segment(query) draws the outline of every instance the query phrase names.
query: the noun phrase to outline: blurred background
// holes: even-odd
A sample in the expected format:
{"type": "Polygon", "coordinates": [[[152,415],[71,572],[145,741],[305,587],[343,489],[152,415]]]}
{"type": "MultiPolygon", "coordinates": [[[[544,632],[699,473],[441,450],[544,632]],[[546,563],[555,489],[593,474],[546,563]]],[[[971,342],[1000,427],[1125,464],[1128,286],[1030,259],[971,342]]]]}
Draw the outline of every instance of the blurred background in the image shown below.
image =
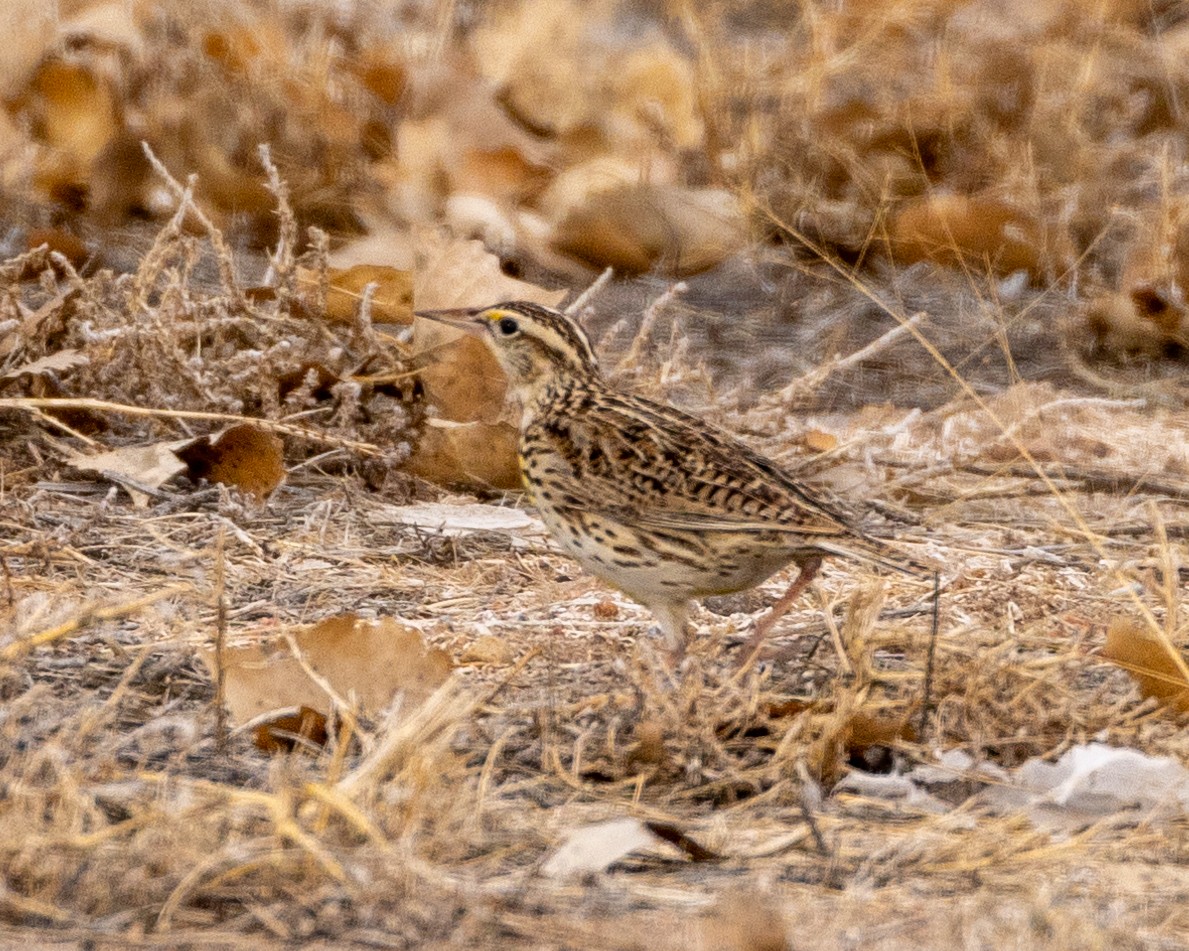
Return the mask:
{"type": "MultiPolygon", "coordinates": [[[[680,279],[689,287],[666,311],[720,381],[762,390],[888,331],[897,315],[928,312],[927,334],[970,377],[991,388],[1025,377],[1112,376],[1111,386],[1182,374],[1189,331],[1184,298],[1189,11],[1182,3],[1145,0],[943,0],[752,2],[505,0],[498,2],[249,2],[145,0],[9,0],[0,63],[0,248],[8,257],[48,243],[83,273],[135,270],[179,201],[149,164],[143,142],[180,183],[194,174],[193,200],[225,235],[246,283],[259,283],[282,224],[257,148],[267,142],[295,219],[293,254],[309,250],[311,226],[326,234],[333,263],[417,268],[421,227],[482,241],[506,273],[576,293],[609,266],[617,277],[589,319],[596,337],[680,279]]],[[[934,406],[955,395],[955,381],[909,338],[830,382],[816,397],[822,406],[858,405],[877,397],[934,406]]]]}

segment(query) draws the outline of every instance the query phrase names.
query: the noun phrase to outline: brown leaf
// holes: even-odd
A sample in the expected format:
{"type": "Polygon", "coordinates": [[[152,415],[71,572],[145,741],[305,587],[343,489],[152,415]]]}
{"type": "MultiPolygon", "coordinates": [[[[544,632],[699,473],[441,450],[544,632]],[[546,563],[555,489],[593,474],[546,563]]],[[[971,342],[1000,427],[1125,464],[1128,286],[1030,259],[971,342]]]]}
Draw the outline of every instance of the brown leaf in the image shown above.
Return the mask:
{"type": "Polygon", "coordinates": [[[602,103],[595,105],[588,94],[590,80],[585,70],[575,67],[583,61],[586,7],[575,0],[529,0],[501,7],[496,15],[484,18],[472,40],[477,66],[500,91],[501,104],[526,127],[542,135],[562,133],[587,125],[592,115],[603,108],[602,103]]]}
{"type": "MultiPolygon", "coordinates": [[[[393,619],[362,620],[353,615],[341,615],[297,631],[293,638],[308,666],[342,698],[356,702],[362,715],[374,715],[388,707],[399,693],[406,712],[421,704],[448,677],[452,664],[443,650],[426,648],[418,631],[393,619]]],[[[225,698],[233,722],[243,724],[271,711],[306,706],[326,716],[331,712],[331,699],[321,685],[311,678],[280,636],[256,644],[225,650],[225,698]]],[[[217,673],[214,650],[204,650],[201,657],[215,677],[217,673]]]]}
{"type": "Polygon", "coordinates": [[[187,464],[190,476],[236,487],[262,501],[268,497],[284,479],[283,441],[274,434],[250,423],[240,423],[216,435],[200,437],[177,451],[177,455],[187,464]]]}
{"type": "Polygon", "coordinates": [[[253,729],[254,744],[265,753],[288,753],[307,745],[324,747],[329,737],[327,726],[329,720],[324,714],[303,705],[295,712],[280,713],[275,717],[256,724],[253,729]]]}
{"type": "Polygon", "coordinates": [[[858,706],[858,698],[848,694],[820,707],[810,707],[799,715],[807,720],[802,730],[814,738],[804,759],[811,774],[828,788],[834,784],[850,764],[868,770],[877,769],[887,761],[891,751],[900,740],[912,740],[915,734],[906,711],[890,712],[884,709],[858,706]]]}
{"type": "Polygon", "coordinates": [[[1143,695],[1182,712],[1189,712],[1189,677],[1186,672],[1186,659],[1176,653],[1172,644],[1159,637],[1145,625],[1127,618],[1115,618],[1110,622],[1102,655],[1129,673],[1137,683],[1143,695]]]}
{"type": "Polygon", "coordinates": [[[48,144],[64,151],[81,168],[86,167],[103,149],[120,128],[118,109],[113,93],[108,84],[83,65],[52,58],[44,61],[34,74],[25,95],[24,104],[34,118],[39,137],[48,144]]]}
{"type": "MultiPolygon", "coordinates": [[[[8,99],[17,93],[38,63],[55,42],[59,20],[64,11],[59,8],[47,9],[43,0],[5,0],[3,8],[5,16],[3,20],[5,42],[0,50],[0,99],[8,99]]],[[[0,133],[7,128],[3,120],[6,111],[0,108],[0,133]]]]}
{"type": "Polygon", "coordinates": [[[511,419],[506,402],[507,380],[484,340],[445,325],[425,320],[416,320],[414,332],[414,349],[422,365],[419,375],[429,404],[437,410],[440,419],[461,423],[480,422],[494,424],[511,419]]]}
{"type": "Polygon", "coordinates": [[[635,764],[647,767],[662,765],[670,759],[664,745],[664,728],[662,723],[654,719],[639,722],[634,731],[635,741],[628,753],[626,764],[629,772],[635,764]]]}
{"type": "Polygon", "coordinates": [[[289,52],[289,44],[280,24],[267,18],[259,18],[251,22],[230,24],[225,27],[208,31],[202,39],[202,52],[211,60],[233,75],[245,75],[256,69],[267,66],[279,67],[284,63],[289,52]]]}
{"type": "MultiPolygon", "coordinates": [[[[31,230],[25,242],[29,250],[46,245],[51,252],[59,252],[77,269],[81,269],[90,257],[90,251],[80,238],[71,232],[62,228],[42,228],[31,230]]],[[[35,278],[37,273],[22,273],[19,279],[26,280],[35,278]]],[[[55,272],[60,269],[54,265],[55,272]]]]}
{"type": "MultiPolygon", "coordinates": [[[[477,487],[519,488],[520,481],[516,450],[516,430],[507,400],[505,376],[485,344],[473,336],[432,321],[415,320],[413,334],[413,351],[421,366],[420,377],[427,402],[437,410],[438,418],[425,426],[406,467],[415,474],[440,484],[477,487]]],[[[476,241],[445,240],[426,234],[419,248],[414,290],[417,309],[485,306],[508,300],[525,300],[550,306],[559,304],[566,291],[552,291],[503,275],[498,259],[476,241]]]]}
{"type": "Polygon", "coordinates": [[[441,485],[478,488],[513,490],[521,488],[517,450],[518,430],[509,423],[487,423],[483,422],[455,423],[443,420],[431,420],[422,430],[414,452],[405,467],[412,474],[441,485]]]}
{"type": "Polygon", "coordinates": [[[395,57],[391,47],[386,45],[371,46],[360,52],[357,58],[347,64],[350,72],[354,74],[361,85],[388,106],[396,105],[404,93],[407,83],[407,71],[403,62],[395,57]]]}
{"type": "Polygon", "coordinates": [[[892,217],[889,233],[892,257],[905,264],[926,260],[945,265],[965,265],[980,268],[990,267],[995,273],[1006,274],[1023,269],[1036,279],[1059,265],[1054,238],[1037,218],[999,199],[983,196],[969,196],[939,193],[907,200],[892,217]]]}
{"type": "Polygon", "coordinates": [[[557,223],[549,239],[555,251],[576,257],[598,268],[612,267],[623,274],[637,274],[659,269],[677,276],[694,274],[712,267],[745,245],[746,235],[742,217],[733,198],[724,191],[641,184],[626,184],[617,188],[596,190],[574,206],[557,223]]]}
{"type": "Polygon", "coordinates": [[[516,203],[524,202],[539,193],[549,179],[548,169],[521,150],[512,146],[493,148],[481,145],[463,150],[452,177],[453,192],[475,194],[516,203]]]}
{"type": "MultiPolygon", "coordinates": [[[[411,272],[383,265],[358,264],[344,269],[330,269],[328,273],[329,289],[324,313],[327,320],[333,323],[355,324],[366,286],[373,285],[370,300],[371,319],[375,323],[411,324],[413,320],[413,278],[411,272]]],[[[317,285],[317,278],[314,272],[303,269],[298,271],[298,280],[305,290],[314,290],[317,285]]]]}
{"type": "Polygon", "coordinates": [[[767,716],[772,719],[782,719],[801,715],[812,706],[811,701],[793,699],[770,703],[766,709],[767,716]]]}
{"type": "Polygon", "coordinates": [[[891,763],[891,754],[898,742],[915,740],[916,734],[907,714],[870,713],[860,709],[851,718],[848,729],[843,735],[845,759],[851,763],[868,770],[878,770],[882,765],[891,763]]]}

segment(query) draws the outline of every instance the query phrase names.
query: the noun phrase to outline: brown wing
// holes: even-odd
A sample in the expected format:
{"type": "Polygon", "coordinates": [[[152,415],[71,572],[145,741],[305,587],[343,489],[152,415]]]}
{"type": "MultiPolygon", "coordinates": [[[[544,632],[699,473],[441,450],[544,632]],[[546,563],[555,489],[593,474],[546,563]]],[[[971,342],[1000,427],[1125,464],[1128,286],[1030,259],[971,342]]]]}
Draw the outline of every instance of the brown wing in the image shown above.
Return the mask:
{"type": "Polygon", "coordinates": [[[567,467],[574,487],[572,505],[612,514],[621,510],[632,511],[634,520],[664,528],[769,532],[782,530],[825,538],[858,534],[838,507],[809,491],[783,469],[728,434],[674,408],[643,399],[607,392],[574,395],[565,413],[551,413],[548,421],[531,421],[524,443],[567,467]]]}

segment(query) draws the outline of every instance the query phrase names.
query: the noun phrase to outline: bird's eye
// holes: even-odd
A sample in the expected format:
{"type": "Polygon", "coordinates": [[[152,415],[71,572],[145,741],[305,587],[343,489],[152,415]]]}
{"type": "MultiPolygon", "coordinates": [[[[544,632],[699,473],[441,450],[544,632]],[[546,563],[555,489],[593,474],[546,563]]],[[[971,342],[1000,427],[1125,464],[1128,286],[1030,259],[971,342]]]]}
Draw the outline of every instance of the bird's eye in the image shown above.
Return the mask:
{"type": "Polygon", "coordinates": [[[520,328],[518,323],[514,318],[506,317],[499,320],[497,326],[500,333],[505,336],[511,336],[517,333],[520,328]]]}

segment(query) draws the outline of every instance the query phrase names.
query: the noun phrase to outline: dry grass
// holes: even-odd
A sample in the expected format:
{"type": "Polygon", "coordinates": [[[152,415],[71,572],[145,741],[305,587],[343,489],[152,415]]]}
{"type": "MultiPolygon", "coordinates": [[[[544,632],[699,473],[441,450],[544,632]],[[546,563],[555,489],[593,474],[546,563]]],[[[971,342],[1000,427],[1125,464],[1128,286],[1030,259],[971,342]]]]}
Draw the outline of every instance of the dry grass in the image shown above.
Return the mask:
{"type": "MultiPolygon", "coordinates": [[[[606,363],[623,383],[688,404],[877,514],[876,523],[944,563],[939,629],[933,641],[930,584],[834,563],[775,636],[776,660],[740,675],[734,662],[749,618],[780,585],[700,608],[690,664],[676,680],[656,656],[647,613],[585,575],[540,537],[474,532],[449,537],[402,525],[399,508],[417,500],[463,501],[399,472],[421,419],[403,348],[361,319],[351,327],[313,321],[286,290],[299,226],[325,220],[314,169],[291,204],[274,174],[269,199],[288,242],[272,261],[228,247],[221,228],[184,204],[146,247],[128,238],[129,272],[85,274],[38,251],[0,266],[0,370],[72,349],[87,360],[70,371],[0,381],[0,945],[60,947],[455,947],[635,949],[1182,948],[1189,932],[1189,820],[1120,812],[1063,837],[981,806],[973,777],[954,777],[944,811],[834,788],[847,771],[899,769],[955,749],[1007,769],[1096,738],[1189,762],[1186,719],[1141,698],[1129,676],[1098,656],[1110,619],[1125,614],[1183,650],[1189,636],[1185,589],[1189,444],[1184,371],[1173,359],[1088,364],[1067,312],[1078,290],[1057,282],[1019,288],[980,269],[844,265],[877,231],[887,193],[828,191],[836,165],[864,169],[852,137],[822,138],[807,78],[772,96],[708,56],[742,5],[672,5],[699,52],[699,91],[722,112],[709,142],[735,141],[740,96],[773,110],[772,147],[813,146],[802,167],[741,165],[735,187],[754,198],[756,216],[820,248],[813,267],[781,245],[753,244],[680,289],[656,276],[601,284],[583,304],[606,363]],[[199,647],[346,612],[398,616],[462,662],[450,682],[423,708],[340,731],[320,753],[268,758],[241,732],[222,737],[199,647]],[[63,462],[65,449],[176,439],[235,416],[266,419],[285,437],[289,477],[263,507],[223,487],[170,482],[137,507],[114,484],[86,481],[63,462]],[[675,825],[718,857],[700,862],[667,845],[630,855],[593,879],[565,883],[540,874],[541,863],[573,827],[623,814],[675,825]],[[468,661],[468,649],[487,634],[509,646],[507,663],[468,661]],[[801,435],[814,428],[838,438],[834,450],[809,453],[801,435]],[[261,299],[243,290],[270,267],[279,292],[261,299]]],[[[1003,68],[1000,49],[957,79],[970,124],[932,112],[933,147],[956,160],[1015,141],[983,76],[1003,68]]],[[[1043,204],[1110,163],[1086,100],[1071,121],[1078,165],[1054,186],[1033,167],[1043,204]]],[[[798,33],[784,60],[849,76],[865,46],[831,58],[824,34],[798,33]]],[[[1088,191],[1074,203],[1082,229],[1113,236],[1088,191]]],[[[1108,273],[1124,245],[1102,239],[1086,267],[1108,273]]],[[[1066,81],[1028,121],[1039,124],[1077,92],[1066,81]]],[[[803,5],[816,30],[844,26],[843,13],[803,5]]],[[[1063,34],[1074,48],[1109,33],[1102,23],[1063,34]]],[[[325,267],[325,243],[314,233],[302,265],[325,267]]],[[[905,44],[922,42],[910,21],[882,24],[905,44]]],[[[1147,165],[1127,187],[1152,190],[1147,165]]]]}

